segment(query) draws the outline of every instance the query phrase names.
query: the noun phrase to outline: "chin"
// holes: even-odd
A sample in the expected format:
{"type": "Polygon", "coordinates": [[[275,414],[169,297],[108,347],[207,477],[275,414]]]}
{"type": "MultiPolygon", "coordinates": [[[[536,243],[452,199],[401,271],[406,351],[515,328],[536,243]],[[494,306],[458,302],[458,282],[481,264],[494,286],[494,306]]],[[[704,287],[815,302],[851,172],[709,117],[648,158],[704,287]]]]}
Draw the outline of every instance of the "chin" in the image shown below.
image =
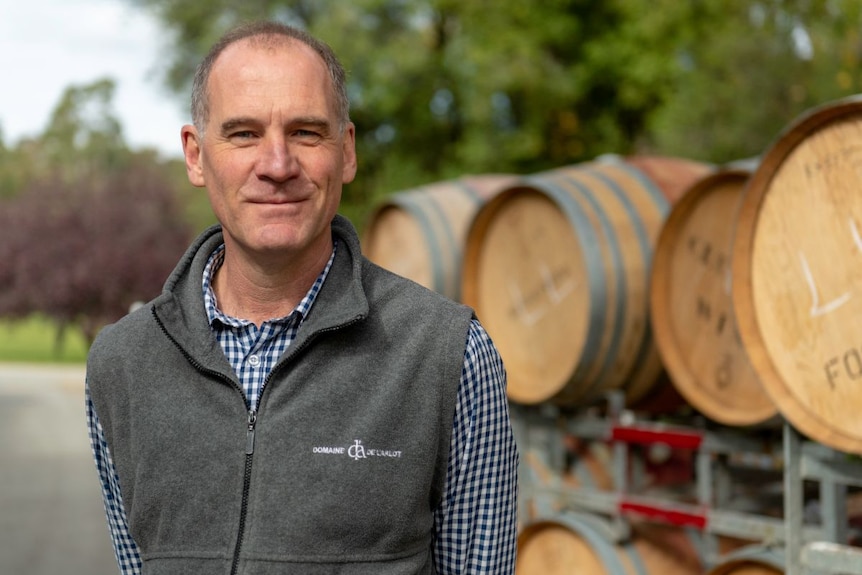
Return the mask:
{"type": "Polygon", "coordinates": [[[321,235],[312,235],[308,229],[298,229],[294,226],[286,226],[280,227],[272,226],[268,226],[267,229],[260,230],[256,239],[255,244],[260,252],[283,253],[288,253],[300,251],[307,249],[320,240],[321,235]]]}

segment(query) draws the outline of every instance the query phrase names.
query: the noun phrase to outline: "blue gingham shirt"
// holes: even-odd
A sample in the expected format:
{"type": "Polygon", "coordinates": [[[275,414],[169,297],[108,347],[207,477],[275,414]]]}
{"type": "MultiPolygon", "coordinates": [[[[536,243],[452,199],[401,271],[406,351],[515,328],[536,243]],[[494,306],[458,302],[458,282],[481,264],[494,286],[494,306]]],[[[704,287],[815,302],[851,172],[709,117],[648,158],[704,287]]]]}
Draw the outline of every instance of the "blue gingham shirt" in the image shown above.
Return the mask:
{"type": "MultiPolygon", "coordinates": [[[[435,511],[435,537],[433,555],[437,574],[513,574],[516,551],[516,508],[518,455],[509,421],[505,374],[501,360],[488,335],[478,321],[473,320],[468,336],[457,399],[443,500],[435,511]]],[[[206,309],[212,329],[239,378],[251,408],[255,410],[265,377],[293,340],[312,306],[334,260],[335,250],[326,266],[302,301],[288,316],[264,322],[259,328],[252,322],[227,316],[220,311],[211,284],[212,277],[224,260],[223,245],[212,254],[203,274],[203,287],[206,309]]],[[[86,394],[86,413],[91,444],[101,485],[108,525],[121,575],[141,574],[142,564],[138,549],[130,533],[118,479],[104,435],[87,387],[86,394]]]]}

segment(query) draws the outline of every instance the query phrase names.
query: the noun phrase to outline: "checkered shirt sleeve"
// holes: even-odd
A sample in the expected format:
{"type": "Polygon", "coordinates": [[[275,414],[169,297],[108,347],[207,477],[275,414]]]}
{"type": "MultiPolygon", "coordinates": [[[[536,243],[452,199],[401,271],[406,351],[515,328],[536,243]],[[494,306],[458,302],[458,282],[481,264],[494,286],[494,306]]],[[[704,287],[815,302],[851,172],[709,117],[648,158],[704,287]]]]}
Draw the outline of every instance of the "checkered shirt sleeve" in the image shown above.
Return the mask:
{"type": "Polygon", "coordinates": [[[116,560],[122,575],[139,575],[141,571],[141,561],[136,544],[130,534],[118,478],[101,425],[89,392],[89,386],[85,384],[85,409],[89,432],[89,437],[101,486],[103,502],[106,514],[108,527],[112,541],[116,560]]]}
{"type": "Polygon", "coordinates": [[[516,554],[517,520],[517,482],[518,454],[509,418],[505,370],[498,352],[481,324],[473,320],[467,343],[453,426],[444,498],[435,513],[436,534],[434,556],[437,573],[441,575],[470,574],[486,574],[503,575],[513,573],[516,554]]]}

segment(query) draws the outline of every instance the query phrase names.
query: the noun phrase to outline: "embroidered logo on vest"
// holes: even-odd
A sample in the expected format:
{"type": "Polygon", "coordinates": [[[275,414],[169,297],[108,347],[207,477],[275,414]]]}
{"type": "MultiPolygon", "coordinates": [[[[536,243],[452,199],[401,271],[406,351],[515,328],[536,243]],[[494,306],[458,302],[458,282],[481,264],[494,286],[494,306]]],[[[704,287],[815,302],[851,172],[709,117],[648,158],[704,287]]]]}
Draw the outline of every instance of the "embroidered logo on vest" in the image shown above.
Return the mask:
{"type": "Polygon", "coordinates": [[[364,459],[381,457],[388,458],[401,458],[403,451],[374,448],[367,448],[363,445],[361,440],[356,439],[352,445],[348,447],[338,446],[317,446],[312,448],[313,454],[336,455],[346,455],[356,461],[364,459]]]}

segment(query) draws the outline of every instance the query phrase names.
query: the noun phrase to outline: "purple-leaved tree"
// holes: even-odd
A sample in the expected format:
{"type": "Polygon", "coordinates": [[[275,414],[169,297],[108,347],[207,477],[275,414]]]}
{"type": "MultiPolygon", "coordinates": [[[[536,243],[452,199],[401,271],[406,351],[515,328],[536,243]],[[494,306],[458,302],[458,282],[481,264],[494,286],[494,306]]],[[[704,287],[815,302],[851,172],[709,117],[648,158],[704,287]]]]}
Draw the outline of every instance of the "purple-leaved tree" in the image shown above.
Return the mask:
{"type": "Polygon", "coordinates": [[[134,302],[150,299],[158,294],[171,269],[187,245],[191,232],[171,184],[155,164],[139,161],[107,176],[93,176],[70,181],[59,178],[34,181],[19,195],[0,204],[0,317],[22,318],[34,313],[41,313],[55,320],[61,328],[74,325],[80,328],[90,343],[100,328],[127,313],[134,302]]]}

